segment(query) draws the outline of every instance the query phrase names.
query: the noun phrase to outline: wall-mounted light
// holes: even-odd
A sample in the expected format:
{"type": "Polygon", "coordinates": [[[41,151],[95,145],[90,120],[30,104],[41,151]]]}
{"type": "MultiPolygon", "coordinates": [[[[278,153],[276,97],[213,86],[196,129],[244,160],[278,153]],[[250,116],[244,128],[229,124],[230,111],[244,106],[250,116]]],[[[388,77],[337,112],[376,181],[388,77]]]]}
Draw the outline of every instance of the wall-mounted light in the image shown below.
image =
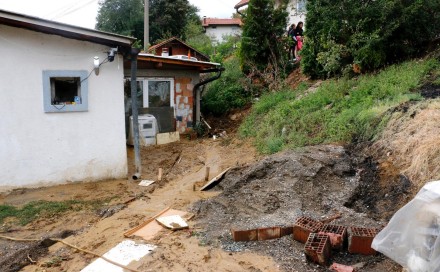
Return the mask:
{"type": "Polygon", "coordinates": [[[99,58],[100,57],[96,56],[94,58],[94,67],[95,75],[99,75],[99,69],[100,65],[99,58]]]}

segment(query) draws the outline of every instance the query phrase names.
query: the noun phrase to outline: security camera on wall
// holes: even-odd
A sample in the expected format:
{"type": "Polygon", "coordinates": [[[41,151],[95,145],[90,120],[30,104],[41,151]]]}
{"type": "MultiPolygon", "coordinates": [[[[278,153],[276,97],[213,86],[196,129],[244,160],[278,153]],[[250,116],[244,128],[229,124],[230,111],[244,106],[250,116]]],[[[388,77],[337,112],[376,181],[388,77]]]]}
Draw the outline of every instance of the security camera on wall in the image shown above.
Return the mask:
{"type": "Polygon", "coordinates": [[[108,53],[108,61],[110,62],[114,61],[115,56],[118,51],[118,48],[111,48],[108,53]]]}

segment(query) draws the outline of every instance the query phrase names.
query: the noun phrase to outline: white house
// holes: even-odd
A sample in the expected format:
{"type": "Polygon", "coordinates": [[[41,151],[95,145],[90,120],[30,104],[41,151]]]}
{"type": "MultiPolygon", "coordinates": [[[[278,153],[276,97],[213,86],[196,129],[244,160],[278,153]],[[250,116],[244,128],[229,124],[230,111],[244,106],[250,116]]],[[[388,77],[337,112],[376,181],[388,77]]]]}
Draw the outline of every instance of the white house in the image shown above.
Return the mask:
{"type": "Polygon", "coordinates": [[[230,36],[241,36],[242,31],[241,27],[242,23],[240,18],[225,19],[211,18],[204,17],[202,21],[202,25],[204,29],[206,35],[208,35],[214,43],[219,43],[223,41],[225,37],[230,36]]]}
{"type": "Polygon", "coordinates": [[[127,174],[127,163],[124,112],[124,88],[123,84],[124,72],[122,52],[130,50],[134,39],[127,37],[59,23],[38,18],[0,10],[0,50],[1,54],[0,73],[0,187],[36,186],[79,181],[89,181],[114,178],[125,178],[127,174]]]}
{"type": "MultiPolygon", "coordinates": [[[[296,26],[296,24],[301,21],[304,22],[306,17],[306,0],[289,0],[288,2],[287,9],[288,14],[289,12],[288,19],[288,26],[290,26],[293,22],[296,26]]],[[[240,9],[246,8],[249,3],[250,0],[242,0],[238,3],[233,7],[238,11],[236,12],[240,13],[240,9]]],[[[278,6],[280,5],[282,1],[280,0],[275,0],[275,5],[278,6]]]]}

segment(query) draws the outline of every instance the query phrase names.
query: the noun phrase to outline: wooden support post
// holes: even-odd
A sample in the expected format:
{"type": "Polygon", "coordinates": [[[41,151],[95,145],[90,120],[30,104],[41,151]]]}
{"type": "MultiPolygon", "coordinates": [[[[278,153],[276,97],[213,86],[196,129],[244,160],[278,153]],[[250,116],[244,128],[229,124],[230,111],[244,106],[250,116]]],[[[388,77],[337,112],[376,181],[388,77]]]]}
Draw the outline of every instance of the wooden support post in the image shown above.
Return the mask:
{"type": "Polygon", "coordinates": [[[159,168],[158,171],[158,181],[161,181],[163,173],[163,169],[161,168],[159,168]]]}
{"type": "Polygon", "coordinates": [[[208,181],[209,179],[210,166],[209,168],[208,165],[205,169],[205,181],[208,181]]]}

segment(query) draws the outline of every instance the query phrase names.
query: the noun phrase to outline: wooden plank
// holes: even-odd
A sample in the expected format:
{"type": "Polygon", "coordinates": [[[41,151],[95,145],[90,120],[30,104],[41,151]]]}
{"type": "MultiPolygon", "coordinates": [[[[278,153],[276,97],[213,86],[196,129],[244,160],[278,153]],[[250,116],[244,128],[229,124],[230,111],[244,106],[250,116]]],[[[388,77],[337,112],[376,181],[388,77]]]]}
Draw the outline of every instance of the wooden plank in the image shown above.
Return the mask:
{"type": "Polygon", "coordinates": [[[133,233],[134,233],[149,223],[155,220],[155,218],[156,218],[163,214],[167,211],[170,210],[170,207],[167,207],[167,208],[159,212],[159,213],[148,219],[139,225],[127,231],[123,234],[125,237],[129,237],[133,235],[133,233]]]}
{"type": "Polygon", "coordinates": [[[232,168],[230,167],[228,168],[219,174],[206,184],[199,190],[202,191],[203,191],[211,188],[215,186],[222,178],[225,174],[227,172],[232,168]]]}

